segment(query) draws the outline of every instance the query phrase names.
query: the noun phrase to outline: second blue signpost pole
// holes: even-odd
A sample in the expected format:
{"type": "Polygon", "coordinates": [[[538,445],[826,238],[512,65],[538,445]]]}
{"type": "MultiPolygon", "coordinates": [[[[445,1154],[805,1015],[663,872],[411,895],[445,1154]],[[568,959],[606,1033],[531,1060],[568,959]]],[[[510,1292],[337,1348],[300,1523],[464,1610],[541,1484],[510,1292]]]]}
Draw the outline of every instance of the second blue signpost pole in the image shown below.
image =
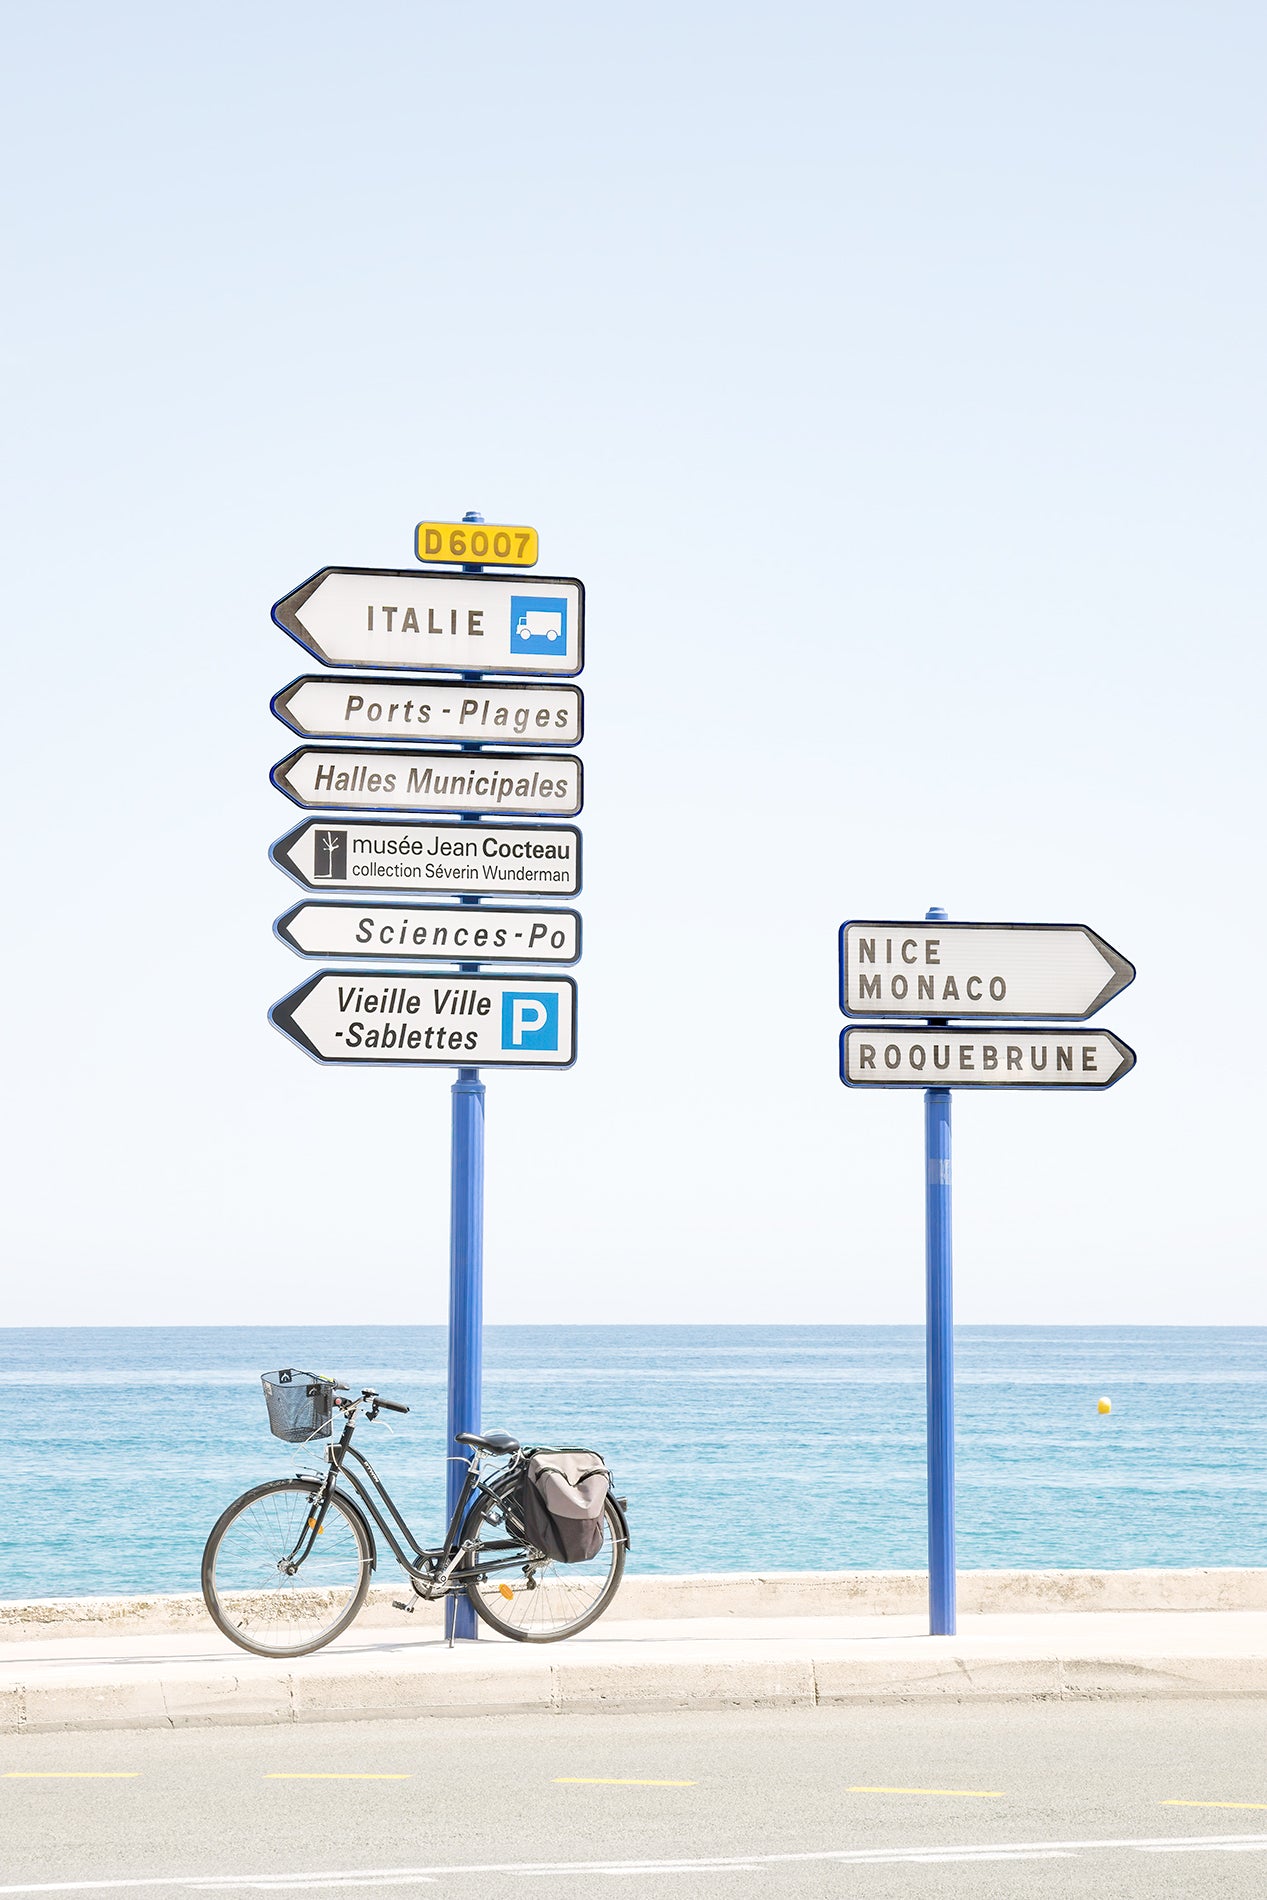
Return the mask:
{"type": "MultiPolygon", "coordinates": [[[[955,1474],[954,1469],[954,1367],[951,1204],[951,1090],[933,1087],[925,1092],[926,1304],[927,1455],[929,1591],[930,1635],[956,1634],[955,1474]]],[[[946,921],[946,911],[934,905],[926,914],[928,921],[946,921]]]]}

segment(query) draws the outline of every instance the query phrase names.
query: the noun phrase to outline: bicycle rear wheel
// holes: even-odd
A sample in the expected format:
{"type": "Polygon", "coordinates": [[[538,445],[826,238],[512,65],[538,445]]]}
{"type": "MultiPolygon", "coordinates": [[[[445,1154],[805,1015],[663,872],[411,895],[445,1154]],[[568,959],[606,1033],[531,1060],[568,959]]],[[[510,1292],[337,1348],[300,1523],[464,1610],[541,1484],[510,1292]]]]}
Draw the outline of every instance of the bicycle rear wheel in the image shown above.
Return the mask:
{"type": "MultiPolygon", "coordinates": [[[[521,1642],[550,1642],[562,1640],[592,1624],[608,1607],[621,1581],[626,1558],[625,1534],[618,1514],[609,1498],[604,1507],[602,1546],[592,1559],[568,1565],[537,1557],[525,1546],[523,1561],[510,1569],[493,1570],[486,1578],[468,1583],[465,1590],[478,1616],[500,1634],[521,1642]]],[[[500,1502],[488,1499],[472,1532],[480,1541],[503,1542],[516,1534],[506,1523],[500,1502]]],[[[495,1553],[498,1560],[513,1554],[507,1550],[495,1553]]]]}
{"type": "Polygon", "coordinates": [[[299,1656],[324,1646],[351,1624],[365,1600],[373,1565],[373,1548],[363,1520],[337,1493],[332,1494],[321,1531],[295,1575],[287,1575],[287,1566],[308,1525],[319,1488],[318,1483],[297,1479],[262,1483],[228,1506],[210,1533],[202,1561],[202,1591],[210,1615],[221,1631],[239,1646],[256,1654],[274,1657],[299,1656]]]}

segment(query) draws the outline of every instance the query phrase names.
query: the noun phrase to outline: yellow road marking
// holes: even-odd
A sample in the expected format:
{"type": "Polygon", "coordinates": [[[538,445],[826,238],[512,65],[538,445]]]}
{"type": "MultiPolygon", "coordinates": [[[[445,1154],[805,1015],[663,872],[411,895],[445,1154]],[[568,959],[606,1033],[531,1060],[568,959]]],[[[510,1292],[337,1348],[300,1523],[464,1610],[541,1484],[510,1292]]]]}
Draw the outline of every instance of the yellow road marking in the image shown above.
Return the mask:
{"type": "Polygon", "coordinates": [[[7,1771],[3,1778],[10,1779],[112,1779],[139,1778],[140,1771],[101,1772],[97,1771],[7,1771]]]}
{"type": "Polygon", "coordinates": [[[624,1785],[670,1787],[687,1787],[697,1785],[693,1780],[672,1780],[629,1778],[584,1777],[554,1777],[556,1785],[624,1785]]]}
{"type": "Polygon", "coordinates": [[[845,1791],[887,1794],[948,1796],[958,1798],[1005,1798],[1003,1791],[976,1791],[957,1789],[852,1785],[845,1791]]]}
{"type": "Polygon", "coordinates": [[[390,1773],[359,1773],[325,1772],[311,1773],[269,1772],[263,1778],[277,1779],[331,1780],[336,1779],[365,1780],[392,1780],[397,1781],[412,1778],[410,1774],[390,1773]]]}
{"type": "Polygon", "coordinates": [[[1161,1805],[1203,1808],[1251,1809],[1259,1810],[1267,1809],[1267,1802],[1200,1801],[1171,1799],[1162,1802],[1161,1805]]]}

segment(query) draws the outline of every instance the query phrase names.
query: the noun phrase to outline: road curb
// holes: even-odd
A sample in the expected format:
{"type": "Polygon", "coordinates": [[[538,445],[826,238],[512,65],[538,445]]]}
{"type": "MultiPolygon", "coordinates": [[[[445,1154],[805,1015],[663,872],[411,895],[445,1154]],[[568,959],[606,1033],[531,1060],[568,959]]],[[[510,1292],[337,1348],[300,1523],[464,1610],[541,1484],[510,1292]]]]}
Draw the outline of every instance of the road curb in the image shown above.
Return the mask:
{"type": "Polygon", "coordinates": [[[351,1668],[336,1654],[328,1664],[288,1670],[267,1667],[220,1672],[186,1667],[155,1669],[132,1681],[109,1680],[106,1671],[79,1669],[50,1680],[37,1666],[0,1691],[0,1730],[9,1734],[129,1729],[288,1724],[337,1720],[592,1712],[665,1713],[689,1710],[812,1709],[823,1706],[960,1701],[1267,1697],[1267,1656],[1011,1656],[932,1654],[869,1659],[808,1650],[763,1658],[612,1658],[496,1655],[496,1660],[461,1650],[393,1664],[351,1668]]]}

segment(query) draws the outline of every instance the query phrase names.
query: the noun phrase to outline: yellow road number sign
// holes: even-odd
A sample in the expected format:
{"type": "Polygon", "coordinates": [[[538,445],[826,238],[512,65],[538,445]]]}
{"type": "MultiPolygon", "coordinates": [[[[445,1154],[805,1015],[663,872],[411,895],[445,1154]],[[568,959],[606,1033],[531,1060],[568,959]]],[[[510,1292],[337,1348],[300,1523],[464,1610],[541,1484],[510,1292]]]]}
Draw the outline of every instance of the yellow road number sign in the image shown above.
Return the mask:
{"type": "Polygon", "coordinates": [[[528,527],[464,522],[424,522],[418,524],[416,532],[416,556],[421,561],[478,563],[529,568],[537,563],[539,554],[537,530],[528,527]]]}

